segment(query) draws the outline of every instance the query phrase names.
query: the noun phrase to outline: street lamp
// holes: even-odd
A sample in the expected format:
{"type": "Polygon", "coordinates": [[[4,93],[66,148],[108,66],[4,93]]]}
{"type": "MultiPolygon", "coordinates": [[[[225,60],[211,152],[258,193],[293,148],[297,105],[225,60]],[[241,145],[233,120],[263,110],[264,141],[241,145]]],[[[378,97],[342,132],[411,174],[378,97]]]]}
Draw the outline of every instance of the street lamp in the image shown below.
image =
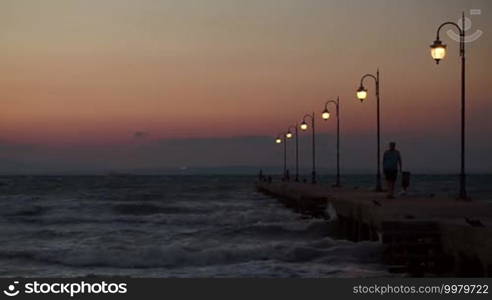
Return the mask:
{"type": "Polygon", "coordinates": [[[306,119],[308,116],[311,120],[312,134],[312,183],[315,184],[316,182],[316,176],[315,155],[315,116],[314,112],[311,114],[306,114],[303,118],[302,122],[300,125],[300,129],[304,131],[306,131],[309,127],[307,123],[306,124],[306,119]]]}
{"type": "Polygon", "coordinates": [[[376,89],[375,94],[376,92],[377,106],[377,164],[376,187],[376,192],[382,192],[381,180],[380,161],[381,163],[380,152],[380,94],[380,81],[379,70],[378,68],[376,75],[370,74],[366,74],[362,77],[360,82],[360,86],[357,91],[357,97],[362,103],[367,97],[367,90],[364,86],[364,79],[369,77],[375,80],[376,89]]]}
{"type": "Polygon", "coordinates": [[[331,115],[327,108],[325,106],[325,109],[322,114],[322,118],[325,120],[328,120],[331,116],[331,115]]]}
{"type": "Polygon", "coordinates": [[[442,60],[446,55],[446,50],[447,46],[440,41],[439,38],[438,39],[434,41],[434,43],[430,46],[431,48],[431,55],[436,62],[436,64],[439,64],[440,60],[442,60]]]}
{"type": "Polygon", "coordinates": [[[298,182],[299,180],[299,148],[298,129],[296,124],[295,126],[291,126],[288,128],[288,132],[286,134],[286,138],[289,139],[291,139],[295,134],[296,144],[296,152],[295,150],[296,156],[296,172],[295,181],[298,182]],[[294,133],[292,133],[291,129],[294,129],[294,133]]]}
{"type": "Polygon", "coordinates": [[[362,103],[367,97],[367,90],[362,86],[361,85],[357,91],[357,97],[362,103]]]}
{"type": "Polygon", "coordinates": [[[277,144],[282,144],[282,142],[284,147],[283,160],[283,178],[285,178],[286,174],[287,166],[286,162],[287,162],[286,144],[286,139],[282,139],[285,135],[285,133],[280,133],[275,140],[276,145],[277,144]]]}
{"type": "Polygon", "coordinates": [[[336,101],[334,100],[330,100],[325,103],[325,108],[322,114],[322,118],[327,121],[331,116],[329,109],[328,111],[328,105],[333,103],[336,107],[337,127],[337,169],[336,182],[335,187],[339,187],[341,186],[340,179],[340,120],[339,101],[339,97],[337,97],[336,101]]]}
{"type": "Polygon", "coordinates": [[[459,198],[463,200],[467,200],[466,185],[465,162],[465,17],[463,12],[461,22],[461,28],[456,22],[445,22],[440,25],[437,30],[437,35],[436,39],[430,47],[432,57],[438,65],[441,59],[445,58],[447,46],[440,41],[440,32],[441,28],[447,25],[451,25],[456,27],[460,34],[460,46],[461,68],[461,159],[460,182],[459,198]]]}

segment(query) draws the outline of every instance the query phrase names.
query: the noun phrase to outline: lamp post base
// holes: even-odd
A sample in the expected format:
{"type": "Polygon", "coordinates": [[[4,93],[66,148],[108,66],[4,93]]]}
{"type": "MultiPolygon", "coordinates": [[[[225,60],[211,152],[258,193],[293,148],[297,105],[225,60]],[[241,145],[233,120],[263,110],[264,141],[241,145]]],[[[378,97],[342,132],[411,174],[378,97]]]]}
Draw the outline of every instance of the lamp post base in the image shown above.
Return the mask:
{"type": "Polygon", "coordinates": [[[381,176],[379,172],[378,171],[377,176],[375,191],[378,192],[383,192],[383,190],[381,180],[381,176]]]}

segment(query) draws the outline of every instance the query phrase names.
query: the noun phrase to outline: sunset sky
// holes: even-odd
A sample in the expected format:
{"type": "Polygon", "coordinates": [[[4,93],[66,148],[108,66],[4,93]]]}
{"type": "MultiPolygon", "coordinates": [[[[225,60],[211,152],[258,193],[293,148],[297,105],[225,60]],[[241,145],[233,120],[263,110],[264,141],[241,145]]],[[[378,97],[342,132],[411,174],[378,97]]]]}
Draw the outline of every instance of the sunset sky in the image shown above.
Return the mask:
{"type": "MultiPolygon", "coordinates": [[[[271,143],[272,137],[310,112],[320,113],[325,100],[340,95],[346,169],[371,169],[374,158],[375,109],[374,84],[368,80],[369,98],[362,105],[354,96],[363,73],[381,71],[381,86],[383,146],[390,140],[397,141],[410,169],[422,172],[457,172],[459,153],[459,72],[458,45],[443,30],[442,39],[448,46],[448,57],[437,67],[430,56],[429,45],[433,42],[438,25],[445,21],[457,21],[462,11],[473,21],[468,36],[481,29],[482,35],[476,40],[467,44],[467,110],[469,170],[477,172],[492,172],[492,89],[492,2],[488,0],[435,0],[431,1],[353,0],[53,0],[47,1],[3,0],[0,5],[0,162],[4,167],[0,172],[60,172],[64,171],[195,166],[202,167],[280,165],[279,148],[271,143]],[[470,9],[481,9],[481,15],[470,15],[470,9]]],[[[327,123],[318,121],[320,135],[320,164],[332,169],[335,120],[327,123]]],[[[309,152],[307,139],[303,152],[309,152]]]]}

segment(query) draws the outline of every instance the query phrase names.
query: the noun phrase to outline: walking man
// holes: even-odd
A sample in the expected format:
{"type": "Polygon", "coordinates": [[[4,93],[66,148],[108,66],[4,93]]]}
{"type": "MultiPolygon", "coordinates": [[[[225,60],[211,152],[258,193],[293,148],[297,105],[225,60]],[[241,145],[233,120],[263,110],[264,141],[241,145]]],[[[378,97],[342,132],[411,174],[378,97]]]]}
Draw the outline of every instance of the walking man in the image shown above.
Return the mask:
{"type": "Polygon", "coordinates": [[[395,183],[398,175],[398,171],[402,171],[402,161],[400,153],[396,148],[396,142],[389,142],[389,149],[385,151],[383,158],[383,169],[385,177],[387,182],[388,188],[388,194],[387,198],[392,199],[394,198],[395,183]]]}

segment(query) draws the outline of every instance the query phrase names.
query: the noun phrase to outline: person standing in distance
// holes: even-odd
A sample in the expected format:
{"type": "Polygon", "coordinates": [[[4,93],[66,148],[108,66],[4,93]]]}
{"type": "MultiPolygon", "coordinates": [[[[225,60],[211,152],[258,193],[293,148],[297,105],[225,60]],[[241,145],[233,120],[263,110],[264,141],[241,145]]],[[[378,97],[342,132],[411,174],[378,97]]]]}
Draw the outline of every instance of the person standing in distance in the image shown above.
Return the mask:
{"type": "Polygon", "coordinates": [[[398,171],[402,169],[402,161],[400,153],[396,148],[396,142],[389,142],[389,149],[385,151],[383,158],[383,169],[385,177],[388,187],[388,194],[387,198],[392,199],[394,198],[394,192],[396,180],[398,176],[398,171]]]}

